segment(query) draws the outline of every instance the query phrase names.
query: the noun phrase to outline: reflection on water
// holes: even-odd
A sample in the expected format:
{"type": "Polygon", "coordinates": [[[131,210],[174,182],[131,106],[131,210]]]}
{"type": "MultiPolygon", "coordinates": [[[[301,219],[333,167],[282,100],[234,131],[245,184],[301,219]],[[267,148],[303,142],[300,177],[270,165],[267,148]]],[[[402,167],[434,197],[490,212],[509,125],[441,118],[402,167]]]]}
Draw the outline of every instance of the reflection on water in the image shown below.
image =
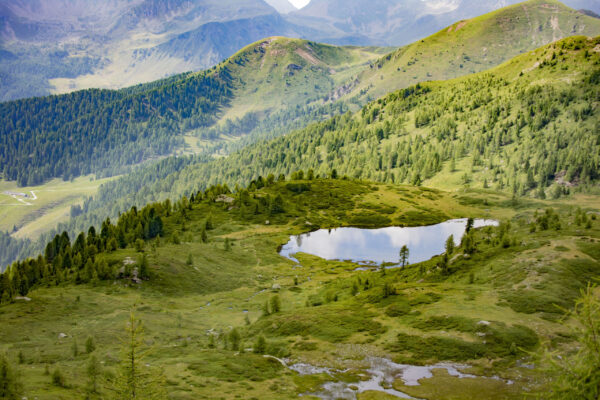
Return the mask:
{"type": "MultiPolygon", "coordinates": [[[[399,263],[399,252],[402,246],[406,245],[409,249],[409,263],[416,263],[427,260],[436,255],[443,253],[446,239],[453,234],[455,244],[459,245],[466,228],[467,219],[454,219],[435,225],[416,227],[390,227],[378,229],[340,228],[328,230],[324,229],[313,232],[291,237],[289,242],[281,248],[280,255],[296,261],[293,255],[299,252],[311,254],[329,260],[349,260],[360,263],[374,263],[379,265],[383,263],[399,263]]],[[[476,219],[473,224],[474,228],[486,226],[497,226],[499,222],[492,220],[476,219]]]]}
{"type": "MultiPolygon", "coordinates": [[[[445,370],[448,375],[461,379],[468,378],[477,378],[497,380],[509,385],[514,383],[510,381],[505,381],[496,376],[490,377],[480,377],[459,371],[469,367],[465,365],[446,363],[439,363],[434,365],[418,366],[395,363],[389,359],[377,357],[369,357],[367,360],[371,366],[365,371],[369,378],[356,382],[332,381],[324,383],[321,387],[319,392],[301,394],[301,396],[307,395],[326,400],[356,400],[359,393],[370,392],[381,392],[397,398],[419,400],[392,388],[393,383],[399,379],[405,386],[419,386],[421,379],[433,378],[433,370],[445,370]]],[[[298,363],[288,367],[302,375],[326,374],[333,377],[335,373],[345,372],[324,367],[317,367],[304,363],[298,363]]]]}

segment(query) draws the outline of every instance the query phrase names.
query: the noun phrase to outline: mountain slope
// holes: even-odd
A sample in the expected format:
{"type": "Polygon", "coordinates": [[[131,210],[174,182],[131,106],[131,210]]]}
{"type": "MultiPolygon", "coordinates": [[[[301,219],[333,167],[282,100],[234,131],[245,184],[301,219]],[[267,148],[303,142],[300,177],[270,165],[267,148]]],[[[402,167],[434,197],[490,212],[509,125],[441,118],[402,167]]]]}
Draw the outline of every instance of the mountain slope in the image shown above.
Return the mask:
{"type": "Polygon", "coordinates": [[[359,76],[356,87],[351,91],[350,96],[360,93],[367,93],[372,98],[378,98],[393,89],[400,89],[419,82],[452,78],[489,69],[517,55],[568,36],[577,35],[595,36],[600,34],[600,20],[582,14],[565,6],[557,1],[532,0],[504,8],[472,19],[456,22],[433,35],[401,48],[378,61],[372,68],[359,76]]]}
{"type": "Polygon", "coordinates": [[[6,56],[0,59],[0,100],[6,100],[93,87],[116,88],[153,80],[177,73],[209,67],[232,54],[236,50],[252,42],[271,35],[296,35],[294,29],[284,21],[274,9],[261,0],[113,0],[100,3],[88,0],[69,2],[62,0],[38,1],[19,0],[0,4],[0,48],[6,56]],[[214,24],[223,24],[233,34],[208,39],[201,46],[184,48],[177,38],[188,33],[209,31],[214,24]],[[190,57],[180,54],[190,50],[203,52],[190,57]]]}
{"type": "MultiPolygon", "coordinates": [[[[492,186],[520,194],[551,195],[545,190],[554,181],[574,185],[597,182],[600,162],[597,137],[598,115],[594,96],[600,82],[598,72],[600,38],[573,37],[565,39],[518,57],[490,71],[444,82],[425,83],[396,92],[368,105],[355,115],[347,114],[270,141],[256,144],[226,158],[207,164],[192,165],[168,178],[179,188],[197,188],[217,182],[225,182],[231,185],[250,181],[260,175],[287,173],[296,169],[314,169],[315,173],[328,176],[334,168],[339,175],[390,182],[424,183],[445,188],[456,188],[465,185],[492,186]]],[[[565,187],[556,183],[552,195],[559,196],[565,187]]],[[[162,185],[157,182],[156,188],[158,194],[162,185]]]]}
{"type": "MultiPolygon", "coordinates": [[[[370,44],[398,46],[406,44],[427,36],[458,20],[472,18],[518,2],[514,0],[503,1],[493,0],[451,0],[435,1],[405,0],[401,1],[389,0],[313,0],[306,7],[289,15],[289,20],[296,24],[321,29],[313,39],[336,44],[370,44]]],[[[600,8],[599,0],[591,0],[583,7],[580,0],[566,0],[566,4],[577,9],[586,8],[596,10],[600,8]]]]}
{"type": "Polygon", "coordinates": [[[280,38],[272,38],[249,46],[209,71],[185,74],[149,84],[117,91],[87,90],[65,95],[15,101],[0,104],[1,135],[0,166],[4,179],[17,180],[20,185],[36,185],[52,177],[70,178],[91,173],[114,174],[126,167],[154,157],[172,154],[183,147],[183,134],[197,134],[202,138],[202,130],[214,124],[226,113],[245,115],[248,111],[262,112],[255,118],[259,120],[272,111],[304,105],[326,96],[351,73],[355,73],[378,55],[371,49],[341,48],[305,41],[280,38]],[[258,97],[265,97],[266,101],[256,102],[258,97]]]}

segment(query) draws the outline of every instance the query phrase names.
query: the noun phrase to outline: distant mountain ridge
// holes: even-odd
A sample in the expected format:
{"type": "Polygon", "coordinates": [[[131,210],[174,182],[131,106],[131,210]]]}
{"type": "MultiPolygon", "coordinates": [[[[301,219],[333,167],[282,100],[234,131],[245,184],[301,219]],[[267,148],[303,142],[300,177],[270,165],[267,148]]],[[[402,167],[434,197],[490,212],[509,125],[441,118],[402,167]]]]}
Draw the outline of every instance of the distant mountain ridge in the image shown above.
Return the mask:
{"type": "Polygon", "coordinates": [[[177,73],[208,68],[227,57],[241,47],[265,37],[276,35],[301,36],[301,31],[285,21],[275,9],[262,0],[114,0],[104,2],[77,0],[70,2],[64,0],[17,0],[0,5],[0,48],[6,56],[0,60],[0,101],[92,87],[116,88],[154,80],[177,73]],[[186,40],[186,35],[200,41],[192,44],[186,40]]]}
{"type": "MultiPolygon", "coordinates": [[[[512,4],[519,3],[519,0],[345,0],[312,0],[306,7],[290,14],[289,20],[299,25],[315,28],[320,27],[320,35],[312,39],[328,43],[365,45],[370,44],[385,46],[398,46],[412,42],[429,35],[459,20],[476,17],[512,4]]],[[[565,4],[576,9],[584,8],[600,13],[600,0],[566,0],[565,4]]]]}
{"type": "Polygon", "coordinates": [[[401,89],[419,82],[434,80],[443,80],[481,71],[494,67],[511,58],[544,45],[569,36],[582,35],[594,37],[600,35],[600,20],[583,14],[568,7],[556,0],[532,0],[503,8],[471,19],[458,21],[430,36],[403,47],[385,56],[358,77],[356,86],[346,96],[354,96],[359,93],[370,98],[377,98],[394,89],[401,89]]]}
{"type": "MultiPolygon", "coordinates": [[[[87,88],[120,88],[139,83],[148,82],[178,73],[209,68],[231,55],[238,49],[265,37],[274,36],[295,37],[335,44],[400,46],[427,36],[459,20],[474,17],[515,2],[511,0],[342,0],[314,0],[303,9],[297,10],[286,0],[124,0],[94,1],[90,0],[16,0],[0,3],[0,101],[64,92],[87,88]]],[[[600,0],[568,0],[568,5],[600,13],[600,0]]]]}

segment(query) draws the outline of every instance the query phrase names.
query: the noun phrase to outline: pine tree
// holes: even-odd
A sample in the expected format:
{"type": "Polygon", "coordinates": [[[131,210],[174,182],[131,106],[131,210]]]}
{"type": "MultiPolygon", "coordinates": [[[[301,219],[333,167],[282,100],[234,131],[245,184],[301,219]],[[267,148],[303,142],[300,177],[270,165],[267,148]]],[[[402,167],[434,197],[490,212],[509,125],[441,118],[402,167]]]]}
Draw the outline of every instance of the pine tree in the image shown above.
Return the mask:
{"type": "Polygon", "coordinates": [[[139,258],[138,262],[139,268],[138,274],[139,272],[139,278],[142,279],[149,279],[149,265],[147,257],[145,253],[139,258]]]}
{"type": "Polygon", "coordinates": [[[447,239],[445,245],[445,249],[447,254],[451,256],[454,251],[454,245],[455,247],[454,239],[453,235],[450,235],[447,239]]]}
{"type": "Polygon", "coordinates": [[[234,328],[230,331],[229,336],[229,342],[231,345],[231,349],[235,351],[240,349],[241,336],[237,328],[234,328]]]}
{"type": "Polygon", "coordinates": [[[95,355],[91,355],[88,360],[86,370],[88,378],[87,389],[88,393],[93,394],[99,394],[99,381],[101,374],[101,366],[97,359],[95,355]]]}
{"type": "Polygon", "coordinates": [[[22,387],[18,379],[17,374],[12,367],[8,359],[5,354],[0,354],[0,399],[13,400],[21,400],[22,387]]]}
{"type": "Polygon", "coordinates": [[[95,351],[96,347],[94,340],[95,339],[91,336],[88,336],[85,343],[86,353],[89,354],[95,351]]]}
{"type": "Polygon", "coordinates": [[[276,295],[270,298],[270,309],[272,314],[279,313],[277,312],[281,311],[281,301],[279,295],[276,295]]]}
{"type": "Polygon", "coordinates": [[[124,400],[162,400],[167,397],[162,384],[162,373],[158,372],[151,368],[146,366],[144,360],[148,354],[148,349],[145,348],[143,338],[143,327],[140,321],[136,319],[132,310],[130,314],[126,327],[126,336],[123,344],[121,361],[117,376],[115,380],[113,389],[117,398],[124,400]]]}
{"type": "Polygon", "coordinates": [[[600,300],[595,292],[596,287],[588,286],[576,303],[574,308],[562,322],[576,341],[573,351],[559,357],[549,346],[544,346],[543,350],[542,359],[547,367],[547,373],[550,378],[549,390],[544,398],[551,400],[597,400],[600,388],[600,334],[599,330],[600,314],[600,300]]]}
{"type": "Polygon", "coordinates": [[[403,245],[399,253],[400,259],[399,261],[402,267],[405,267],[407,264],[408,263],[409,251],[408,247],[405,245],[403,245]]]}
{"type": "Polygon", "coordinates": [[[266,340],[264,336],[260,335],[255,341],[253,348],[253,352],[257,354],[264,354],[266,351],[266,340]]]}

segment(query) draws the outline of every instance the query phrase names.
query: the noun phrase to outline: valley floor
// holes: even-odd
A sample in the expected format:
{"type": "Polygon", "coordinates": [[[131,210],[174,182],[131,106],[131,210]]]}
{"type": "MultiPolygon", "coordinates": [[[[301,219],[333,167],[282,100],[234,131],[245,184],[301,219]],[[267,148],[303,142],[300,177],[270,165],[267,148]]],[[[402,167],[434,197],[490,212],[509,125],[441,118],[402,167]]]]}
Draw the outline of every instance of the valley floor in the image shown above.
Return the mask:
{"type": "MultiPolygon", "coordinates": [[[[308,398],[391,399],[400,397],[424,399],[485,399],[521,399],[524,393],[537,393],[547,383],[541,366],[534,356],[541,343],[552,342],[559,350],[569,349],[574,339],[559,321],[563,312],[557,305],[569,309],[589,280],[600,273],[600,221],[594,217],[600,210],[598,196],[578,196],[558,201],[514,199],[490,190],[467,190],[451,193],[432,189],[340,180],[315,180],[298,182],[278,182],[255,192],[255,197],[281,194],[285,211],[275,214],[253,213],[212,201],[194,202],[189,212],[172,215],[165,223],[165,237],[147,242],[142,250],[150,262],[151,280],[136,284],[124,279],[83,285],[65,284],[39,287],[14,303],[0,306],[0,351],[6,351],[21,375],[25,396],[30,399],[112,398],[110,388],[121,354],[130,309],[144,324],[144,345],[150,350],[144,362],[163,370],[169,399],[277,399],[308,398]],[[442,255],[420,264],[388,270],[356,271],[357,264],[347,261],[329,261],[307,254],[298,254],[299,265],[276,252],[293,235],[320,227],[353,226],[424,225],[461,217],[480,217],[501,220],[501,227],[477,229],[473,234],[475,251],[460,247],[445,262],[442,255]],[[100,394],[89,394],[85,341],[92,336],[102,371],[100,394]],[[53,384],[51,374],[58,368],[66,378],[64,386],[53,384]],[[201,237],[207,218],[214,225],[205,244],[201,237]],[[255,352],[259,336],[266,339],[264,351],[255,352]],[[234,327],[240,336],[239,345],[232,333],[234,327]],[[276,295],[282,307],[272,307],[276,295]],[[299,184],[308,185],[298,194],[296,189],[299,184]],[[435,367],[427,369],[411,368],[407,365],[435,367]],[[581,224],[582,212],[589,224],[581,224]],[[421,379],[411,382],[409,374],[421,379]]],[[[141,254],[132,247],[97,256],[117,267],[141,254]]]]}

